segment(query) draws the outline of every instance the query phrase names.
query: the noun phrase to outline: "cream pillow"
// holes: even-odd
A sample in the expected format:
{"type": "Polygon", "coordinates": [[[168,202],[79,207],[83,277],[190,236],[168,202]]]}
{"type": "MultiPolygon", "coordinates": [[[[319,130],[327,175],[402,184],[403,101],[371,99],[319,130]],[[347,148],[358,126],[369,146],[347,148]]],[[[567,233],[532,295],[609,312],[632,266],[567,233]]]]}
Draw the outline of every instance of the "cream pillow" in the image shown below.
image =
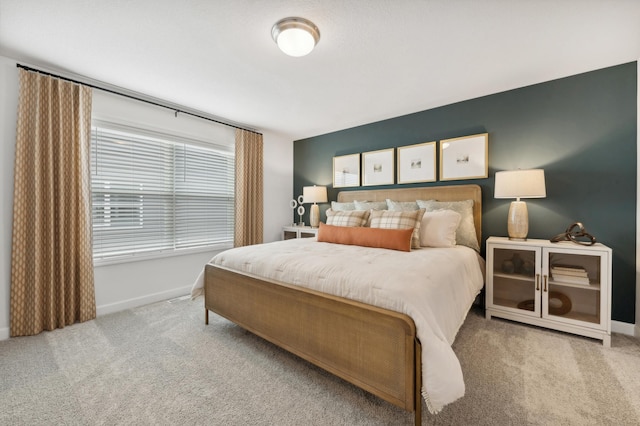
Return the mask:
{"type": "Polygon", "coordinates": [[[416,200],[419,206],[427,211],[446,210],[452,210],[458,212],[461,216],[461,220],[456,233],[456,244],[469,247],[477,251],[480,251],[475,229],[473,213],[473,200],[469,200],[460,201],[447,201],[425,200],[416,200]]]}
{"type": "Polygon", "coordinates": [[[420,245],[424,247],[454,247],[456,244],[456,232],[461,220],[461,214],[452,210],[440,210],[431,212],[425,212],[423,216],[420,228],[420,245]]]}
{"type": "Polygon", "coordinates": [[[370,216],[370,228],[396,229],[404,229],[413,228],[411,248],[420,248],[420,227],[422,218],[425,212],[424,208],[419,210],[413,211],[398,212],[385,210],[371,211],[370,216]]]}
{"type": "Polygon", "coordinates": [[[336,226],[343,226],[347,227],[362,226],[366,223],[369,217],[369,211],[356,210],[348,211],[334,211],[333,209],[329,209],[326,211],[327,219],[326,224],[336,226]]]}

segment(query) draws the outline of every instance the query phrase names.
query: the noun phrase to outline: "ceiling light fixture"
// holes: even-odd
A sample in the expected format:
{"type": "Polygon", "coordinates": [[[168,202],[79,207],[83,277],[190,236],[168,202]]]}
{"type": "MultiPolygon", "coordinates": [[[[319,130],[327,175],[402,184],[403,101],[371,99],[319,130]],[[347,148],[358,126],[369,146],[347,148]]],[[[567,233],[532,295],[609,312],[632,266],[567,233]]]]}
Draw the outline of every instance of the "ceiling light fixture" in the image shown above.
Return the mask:
{"type": "Polygon", "coordinates": [[[289,56],[297,57],[304,56],[310,53],[318,42],[320,38],[320,33],[318,28],[310,21],[306,19],[297,17],[290,17],[279,20],[273,27],[271,33],[274,40],[282,51],[289,56]]]}

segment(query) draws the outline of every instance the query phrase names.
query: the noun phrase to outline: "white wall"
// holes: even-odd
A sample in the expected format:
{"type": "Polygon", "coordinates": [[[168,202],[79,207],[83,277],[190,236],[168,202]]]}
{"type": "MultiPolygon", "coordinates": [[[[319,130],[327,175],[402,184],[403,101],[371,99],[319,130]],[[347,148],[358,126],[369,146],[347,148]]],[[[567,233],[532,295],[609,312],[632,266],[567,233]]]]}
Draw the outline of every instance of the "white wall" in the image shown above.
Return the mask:
{"type": "Polygon", "coordinates": [[[16,62],[0,56],[0,201],[0,339],[6,339],[9,335],[9,308],[10,286],[11,254],[13,195],[13,176],[15,149],[15,138],[18,96],[18,76],[16,68],[16,62]]]}
{"type": "MultiPolygon", "coordinates": [[[[202,267],[216,252],[208,251],[197,253],[150,260],[99,266],[95,268],[96,299],[98,315],[187,294],[202,267]]],[[[0,179],[0,340],[9,337],[9,307],[10,285],[13,182],[13,169],[18,91],[18,72],[15,61],[4,57],[0,57],[0,134],[1,138],[0,179]]],[[[281,227],[290,221],[290,210],[288,204],[293,188],[293,144],[291,139],[274,132],[264,132],[264,238],[267,243],[281,238],[281,227]]],[[[180,134],[196,137],[204,132],[215,140],[233,129],[211,125],[201,120],[179,114],[178,122],[171,111],[159,108],[156,112],[144,112],[134,105],[130,105],[131,110],[136,112],[146,124],[157,123],[155,115],[163,114],[175,124],[178,123],[180,134]]],[[[120,107],[116,98],[99,91],[94,91],[94,111],[103,119],[113,118],[120,107]]]]}

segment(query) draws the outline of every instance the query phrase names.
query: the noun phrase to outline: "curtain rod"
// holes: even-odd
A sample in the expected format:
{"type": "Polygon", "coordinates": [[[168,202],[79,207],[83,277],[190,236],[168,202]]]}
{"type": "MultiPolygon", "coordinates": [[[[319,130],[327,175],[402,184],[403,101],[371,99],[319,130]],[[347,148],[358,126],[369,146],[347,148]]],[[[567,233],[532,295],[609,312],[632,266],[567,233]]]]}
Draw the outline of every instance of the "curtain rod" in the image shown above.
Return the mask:
{"type": "Polygon", "coordinates": [[[262,135],[262,133],[225,122],[219,120],[183,110],[146,99],[145,99],[128,94],[119,92],[115,90],[80,81],[67,77],[59,75],[46,71],[41,70],[25,65],[17,63],[17,67],[29,71],[34,72],[77,84],[83,85],[88,87],[124,97],[174,111],[176,115],[180,113],[188,115],[238,129],[262,135]]]}

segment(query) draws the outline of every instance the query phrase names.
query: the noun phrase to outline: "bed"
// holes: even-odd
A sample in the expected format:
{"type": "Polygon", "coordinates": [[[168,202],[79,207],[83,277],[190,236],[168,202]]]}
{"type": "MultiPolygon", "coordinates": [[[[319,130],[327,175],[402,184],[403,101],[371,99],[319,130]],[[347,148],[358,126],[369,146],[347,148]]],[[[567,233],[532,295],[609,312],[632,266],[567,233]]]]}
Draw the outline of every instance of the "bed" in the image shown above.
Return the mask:
{"type": "MultiPolygon", "coordinates": [[[[362,281],[371,281],[375,290],[360,289],[354,278],[354,290],[344,286],[339,290],[324,291],[324,284],[343,281],[342,277],[333,274],[334,269],[349,269],[342,265],[320,269],[324,272],[304,275],[305,265],[328,261],[329,254],[320,250],[324,244],[309,238],[235,249],[223,252],[206,265],[203,274],[203,284],[206,324],[210,310],[273,343],[391,403],[414,413],[415,423],[421,424],[422,397],[431,412],[437,412],[447,403],[460,397],[461,370],[450,346],[475,297],[482,287],[483,264],[476,251],[459,247],[465,258],[473,257],[478,266],[456,268],[470,271],[474,279],[455,278],[459,281],[474,281],[473,285],[464,285],[454,292],[435,289],[430,294],[446,293],[450,299],[465,299],[460,305],[450,309],[445,302],[439,302],[440,308],[431,308],[427,314],[414,314],[414,308],[399,307],[393,287],[383,289],[389,279],[382,279],[375,283],[376,276],[362,277],[362,281]],[[266,252],[273,270],[267,273],[258,267],[260,250],[266,252]],[[449,315],[443,309],[456,311],[446,326],[437,325],[441,316],[449,315]],[[372,292],[378,300],[375,304],[363,302],[362,292],[372,292]],[[287,267],[279,260],[296,255],[294,266],[287,267]],[[423,389],[423,378],[433,384],[432,389],[423,389]],[[308,283],[315,280],[323,282],[314,288],[308,283]],[[291,278],[286,274],[296,271],[291,278]],[[425,356],[429,362],[423,366],[425,356]],[[237,250],[240,257],[233,257],[237,250]]],[[[356,200],[381,201],[388,199],[399,201],[431,200],[448,201],[473,200],[473,219],[477,240],[481,242],[481,190],[477,184],[383,190],[343,191],[338,194],[338,202],[344,203],[356,200]]],[[[352,258],[373,265],[387,260],[400,266],[408,256],[424,256],[430,249],[411,250],[411,254],[381,249],[373,249],[335,244],[332,251],[340,259],[352,258]]],[[[456,249],[432,249],[439,256],[449,256],[456,249]]],[[[193,294],[198,294],[196,282],[193,294]]],[[[431,270],[447,270],[439,267],[431,270]]]]}

